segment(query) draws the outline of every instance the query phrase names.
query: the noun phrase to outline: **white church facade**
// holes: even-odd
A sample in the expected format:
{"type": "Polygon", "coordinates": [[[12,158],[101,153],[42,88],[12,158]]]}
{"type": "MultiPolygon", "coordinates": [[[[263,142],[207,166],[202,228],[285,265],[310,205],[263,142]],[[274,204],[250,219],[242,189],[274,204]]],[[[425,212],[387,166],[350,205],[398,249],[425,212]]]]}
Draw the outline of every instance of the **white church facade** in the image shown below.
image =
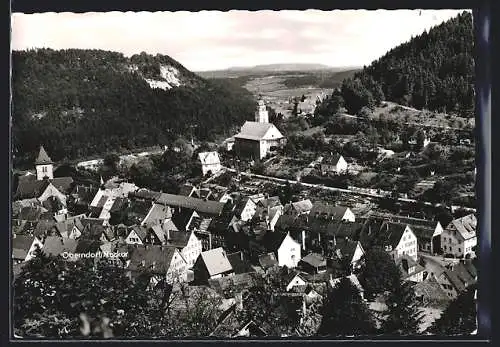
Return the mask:
{"type": "Polygon", "coordinates": [[[248,121],[242,126],[240,133],[234,136],[235,141],[234,148],[237,154],[241,156],[251,158],[255,160],[259,160],[265,158],[269,152],[281,147],[286,143],[286,139],[276,127],[275,125],[269,122],[269,118],[265,103],[260,98],[254,122],[248,121]]]}

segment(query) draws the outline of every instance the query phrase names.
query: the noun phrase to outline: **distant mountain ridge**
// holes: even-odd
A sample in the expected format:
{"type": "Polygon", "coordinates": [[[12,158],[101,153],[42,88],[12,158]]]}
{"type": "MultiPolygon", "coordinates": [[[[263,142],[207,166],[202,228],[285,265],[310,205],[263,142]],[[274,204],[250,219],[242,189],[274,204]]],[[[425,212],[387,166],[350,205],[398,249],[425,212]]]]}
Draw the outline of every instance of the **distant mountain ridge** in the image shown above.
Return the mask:
{"type": "Polygon", "coordinates": [[[13,144],[16,160],[30,160],[42,143],[54,160],[77,158],[116,150],[167,144],[182,136],[205,140],[229,133],[234,127],[253,117],[255,101],[249,92],[226,81],[206,80],[187,69],[169,56],[141,53],[127,58],[121,53],[99,50],[70,49],[66,50],[37,49],[25,51],[13,51],[12,56],[12,80],[13,100],[12,123],[13,144]]]}

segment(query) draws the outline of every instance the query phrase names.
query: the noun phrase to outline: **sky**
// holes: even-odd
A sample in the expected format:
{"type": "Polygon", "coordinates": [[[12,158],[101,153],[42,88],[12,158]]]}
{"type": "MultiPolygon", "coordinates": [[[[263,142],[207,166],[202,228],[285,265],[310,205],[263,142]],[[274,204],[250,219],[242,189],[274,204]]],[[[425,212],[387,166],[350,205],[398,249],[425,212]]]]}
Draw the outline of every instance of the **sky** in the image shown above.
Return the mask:
{"type": "Polygon", "coordinates": [[[121,52],[127,56],[143,52],[165,54],[170,56],[192,71],[218,70],[238,66],[252,66],[265,64],[294,63],[322,64],[334,67],[350,67],[368,65],[392,48],[457,15],[464,10],[347,10],[325,11],[316,10],[298,11],[253,11],[239,11],[161,12],[49,13],[26,14],[12,13],[11,44],[13,50],[36,48],[66,49],[70,48],[101,49],[121,52]]]}

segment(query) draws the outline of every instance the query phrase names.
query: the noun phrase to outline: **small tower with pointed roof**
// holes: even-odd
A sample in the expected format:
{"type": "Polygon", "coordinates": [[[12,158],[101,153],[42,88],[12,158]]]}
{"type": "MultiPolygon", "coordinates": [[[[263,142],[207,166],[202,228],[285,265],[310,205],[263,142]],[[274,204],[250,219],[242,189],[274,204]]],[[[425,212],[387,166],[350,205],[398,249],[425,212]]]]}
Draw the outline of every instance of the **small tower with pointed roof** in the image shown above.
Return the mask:
{"type": "Polygon", "coordinates": [[[36,169],[37,175],[37,180],[42,180],[46,178],[51,179],[53,179],[53,163],[51,159],[46,152],[43,146],[41,146],[40,149],[38,156],[35,162],[36,169]]]}
{"type": "Polygon", "coordinates": [[[255,121],[259,123],[269,123],[268,111],[267,111],[265,103],[261,96],[260,98],[259,96],[258,105],[258,107],[257,111],[255,115],[255,121]]]}

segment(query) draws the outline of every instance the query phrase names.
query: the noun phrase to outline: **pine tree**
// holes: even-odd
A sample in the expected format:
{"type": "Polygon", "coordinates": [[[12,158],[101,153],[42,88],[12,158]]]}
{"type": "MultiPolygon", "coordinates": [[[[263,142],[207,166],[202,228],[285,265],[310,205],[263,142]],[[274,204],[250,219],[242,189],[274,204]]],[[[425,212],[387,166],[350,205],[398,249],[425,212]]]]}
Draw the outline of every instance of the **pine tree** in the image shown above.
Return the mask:
{"type": "Polygon", "coordinates": [[[412,283],[400,280],[390,292],[386,300],[387,307],[386,318],[383,323],[381,329],[384,334],[395,335],[417,335],[420,331],[419,327],[422,321],[422,314],[419,309],[412,283]]]}
{"type": "Polygon", "coordinates": [[[373,334],[375,331],[375,322],[372,314],[366,304],[362,299],[358,290],[352,283],[348,277],[343,277],[335,288],[329,292],[323,311],[323,319],[319,330],[319,334],[325,336],[356,336],[373,334]]]}

